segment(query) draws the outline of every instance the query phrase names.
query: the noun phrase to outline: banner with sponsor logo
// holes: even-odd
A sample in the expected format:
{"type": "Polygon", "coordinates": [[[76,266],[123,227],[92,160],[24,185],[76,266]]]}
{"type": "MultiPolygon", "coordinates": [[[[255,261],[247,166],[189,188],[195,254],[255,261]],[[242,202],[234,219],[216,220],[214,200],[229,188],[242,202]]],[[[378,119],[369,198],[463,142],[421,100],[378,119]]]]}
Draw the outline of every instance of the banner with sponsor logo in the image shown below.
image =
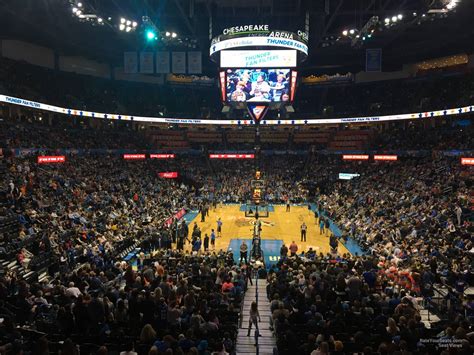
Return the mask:
{"type": "Polygon", "coordinates": [[[174,216],[166,220],[165,225],[167,227],[171,226],[171,223],[172,225],[174,219],[179,220],[186,214],[186,210],[183,208],[177,212],[174,216]]]}
{"type": "Polygon", "coordinates": [[[124,73],[130,74],[134,74],[138,72],[138,59],[137,52],[133,51],[135,52],[124,52],[124,73]]]}
{"type": "Polygon", "coordinates": [[[186,72],[186,53],[184,52],[172,52],[172,73],[177,74],[185,74],[186,72]]]}
{"type": "Polygon", "coordinates": [[[347,83],[353,81],[354,77],[352,73],[340,74],[338,73],[333,75],[323,75],[319,76],[313,75],[306,77],[302,77],[301,81],[305,85],[330,85],[340,83],[347,83]]]}
{"type": "Polygon", "coordinates": [[[170,52],[166,51],[158,51],[160,52],[156,52],[156,73],[164,74],[168,74],[171,72],[170,67],[170,52]]]}
{"type": "Polygon", "coordinates": [[[66,161],[66,157],[64,156],[38,156],[37,159],[38,164],[64,163],[66,161]]]}

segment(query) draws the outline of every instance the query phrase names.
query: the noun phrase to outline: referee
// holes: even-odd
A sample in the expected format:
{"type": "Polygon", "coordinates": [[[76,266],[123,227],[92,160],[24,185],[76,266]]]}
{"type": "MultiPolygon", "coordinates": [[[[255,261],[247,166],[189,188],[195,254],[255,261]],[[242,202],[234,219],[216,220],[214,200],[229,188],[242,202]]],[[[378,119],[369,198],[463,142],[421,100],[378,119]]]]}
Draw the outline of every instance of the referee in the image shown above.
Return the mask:
{"type": "Polygon", "coordinates": [[[306,242],[307,227],[304,221],[301,226],[301,242],[306,242]]]}

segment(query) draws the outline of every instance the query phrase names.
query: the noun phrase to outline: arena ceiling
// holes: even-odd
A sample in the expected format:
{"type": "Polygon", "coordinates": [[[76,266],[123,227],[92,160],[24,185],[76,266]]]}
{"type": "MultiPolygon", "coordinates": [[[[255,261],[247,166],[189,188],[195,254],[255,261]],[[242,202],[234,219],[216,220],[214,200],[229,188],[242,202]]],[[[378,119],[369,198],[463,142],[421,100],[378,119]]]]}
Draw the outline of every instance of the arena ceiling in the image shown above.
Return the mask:
{"type": "MultiPolygon", "coordinates": [[[[365,48],[383,48],[384,70],[395,70],[405,63],[463,52],[474,53],[474,27],[471,22],[474,11],[474,1],[461,0],[456,10],[447,15],[433,16],[421,19],[419,15],[445,5],[446,0],[229,0],[82,0],[100,15],[117,19],[122,16],[139,20],[147,15],[159,29],[174,31],[182,38],[195,39],[197,48],[207,52],[209,45],[210,21],[213,35],[220,33],[224,27],[246,24],[267,24],[276,29],[290,30],[305,29],[305,21],[309,18],[310,56],[303,68],[308,72],[340,72],[361,70],[364,66],[365,48]],[[346,40],[337,41],[344,29],[362,28],[373,15],[382,19],[403,13],[404,19],[395,26],[377,31],[370,40],[353,46],[346,40]]],[[[0,0],[0,37],[26,40],[56,49],[60,54],[79,55],[116,64],[122,63],[122,52],[128,50],[139,50],[144,47],[143,31],[139,29],[134,33],[124,33],[111,26],[93,26],[89,23],[81,23],[72,15],[69,0],[0,0]]],[[[215,73],[215,68],[211,62],[204,62],[204,69],[208,74],[215,73]]]]}

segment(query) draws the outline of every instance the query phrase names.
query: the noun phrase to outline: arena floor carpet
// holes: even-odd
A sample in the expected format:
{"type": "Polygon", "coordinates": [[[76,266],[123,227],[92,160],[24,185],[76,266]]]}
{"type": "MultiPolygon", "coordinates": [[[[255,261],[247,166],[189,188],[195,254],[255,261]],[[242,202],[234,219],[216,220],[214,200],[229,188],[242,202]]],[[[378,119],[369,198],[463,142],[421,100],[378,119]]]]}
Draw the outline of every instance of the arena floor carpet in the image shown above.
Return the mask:
{"type": "MultiPolygon", "coordinates": [[[[278,256],[281,243],[284,243],[288,246],[294,240],[297,244],[300,251],[307,250],[311,247],[318,252],[328,253],[330,249],[329,244],[329,230],[326,235],[319,234],[319,227],[316,223],[313,212],[308,210],[307,206],[291,206],[290,212],[286,212],[286,207],[275,205],[274,212],[270,212],[268,218],[262,218],[263,226],[261,235],[262,237],[262,245],[265,254],[265,247],[268,246],[267,257],[275,255],[275,248],[278,248],[275,256],[278,256]],[[306,242],[300,242],[300,227],[304,220],[307,226],[307,235],[306,242]],[[271,240],[276,241],[282,241],[279,243],[264,243],[271,240]]],[[[206,233],[210,235],[212,229],[217,230],[217,221],[219,217],[223,223],[222,228],[222,237],[216,239],[216,250],[226,250],[230,247],[237,249],[235,254],[238,254],[238,247],[242,241],[238,242],[234,240],[241,239],[251,240],[254,218],[246,217],[240,205],[219,205],[215,210],[211,208],[205,222],[201,222],[201,214],[196,216],[189,226],[190,239],[194,223],[195,221],[201,229],[203,239],[206,233]]],[[[344,245],[339,244],[339,254],[348,253],[344,245]]],[[[185,245],[190,249],[190,244],[185,245]]],[[[274,261],[273,257],[270,261],[274,261]]]]}

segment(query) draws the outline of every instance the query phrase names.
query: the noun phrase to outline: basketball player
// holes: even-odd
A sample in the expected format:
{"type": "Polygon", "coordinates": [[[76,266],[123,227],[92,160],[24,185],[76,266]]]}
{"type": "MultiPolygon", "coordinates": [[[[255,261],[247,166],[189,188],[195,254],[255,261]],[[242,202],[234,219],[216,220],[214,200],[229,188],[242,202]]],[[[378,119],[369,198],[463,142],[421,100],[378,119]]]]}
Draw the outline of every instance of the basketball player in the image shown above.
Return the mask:
{"type": "Polygon", "coordinates": [[[218,217],[217,226],[217,237],[221,237],[222,236],[221,231],[222,233],[222,224],[223,224],[220,217],[219,219],[218,217]]]}

